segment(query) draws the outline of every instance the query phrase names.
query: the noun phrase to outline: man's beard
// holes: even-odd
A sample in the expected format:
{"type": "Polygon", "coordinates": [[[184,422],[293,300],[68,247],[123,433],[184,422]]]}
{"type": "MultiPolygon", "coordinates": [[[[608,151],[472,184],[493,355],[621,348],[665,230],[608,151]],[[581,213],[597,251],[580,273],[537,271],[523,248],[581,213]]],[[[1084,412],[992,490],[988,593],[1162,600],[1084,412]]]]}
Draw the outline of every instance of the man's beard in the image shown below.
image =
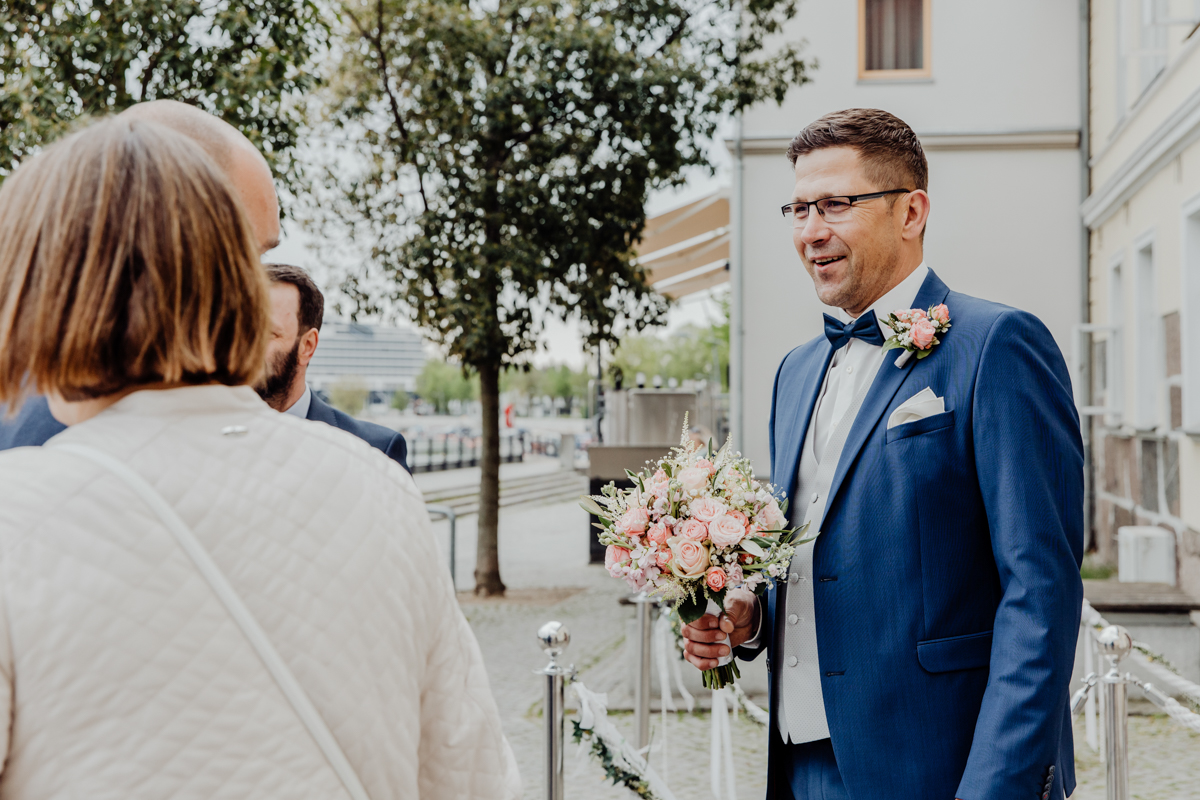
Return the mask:
{"type": "Polygon", "coordinates": [[[271,406],[280,411],[287,410],[281,406],[286,400],[299,368],[298,353],[300,341],[298,336],[293,346],[287,353],[279,354],[268,360],[267,369],[267,374],[263,382],[255,388],[259,395],[271,406]]]}

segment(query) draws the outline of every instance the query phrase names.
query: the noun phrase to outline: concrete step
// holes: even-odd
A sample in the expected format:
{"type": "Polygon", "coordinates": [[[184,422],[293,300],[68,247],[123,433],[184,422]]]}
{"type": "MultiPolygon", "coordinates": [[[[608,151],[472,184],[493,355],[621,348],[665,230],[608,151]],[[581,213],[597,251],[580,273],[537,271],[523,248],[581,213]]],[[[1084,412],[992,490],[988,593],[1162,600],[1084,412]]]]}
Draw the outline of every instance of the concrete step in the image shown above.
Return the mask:
{"type": "MultiPolygon", "coordinates": [[[[502,481],[500,488],[500,507],[530,504],[543,504],[565,502],[576,499],[587,492],[588,482],[586,477],[569,470],[510,480],[502,481]]],[[[450,506],[459,515],[478,513],[479,487],[475,484],[432,492],[426,495],[426,503],[450,506]]]]}

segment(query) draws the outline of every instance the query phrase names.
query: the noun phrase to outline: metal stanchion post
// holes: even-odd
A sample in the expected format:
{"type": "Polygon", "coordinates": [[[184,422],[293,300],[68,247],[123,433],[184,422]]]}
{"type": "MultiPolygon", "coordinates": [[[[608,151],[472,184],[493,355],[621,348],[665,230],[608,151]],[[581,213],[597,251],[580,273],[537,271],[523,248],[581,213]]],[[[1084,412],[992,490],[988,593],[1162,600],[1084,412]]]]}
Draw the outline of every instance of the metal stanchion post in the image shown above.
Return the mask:
{"type": "Polygon", "coordinates": [[[1108,800],[1128,800],[1127,681],[1119,672],[1119,661],[1132,650],[1132,639],[1128,632],[1121,626],[1108,626],[1098,635],[1097,642],[1101,653],[1108,663],[1108,670],[1100,680],[1104,687],[1105,700],[1104,707],[1105,714],[1106,780],[1108,800]]]}
{"type": "Polygon", "coordinates": [[[651,637],[652,633],[651,612],[655,602],[643,592],[631,599],[638,609],[637,616],[638,638],[637,653],[638,657],[635,693],[635,715],[637,738],[636,746],[639,750],[648,746],[650,738],[651,658],[651,637]]]}
{"type": "Polygon", "coordinates": [[[535,673],[546,676],[545,706],[547,771],[546,778],[546,796],[548,800],[564,800],[563,770],[564,732],[564,692],[566,679],[574,673],[573,667],[559,665],[556,660],[570,643],[570,634],[561,622],[551,621],[539,628],[537,636],[550,661],[548,665],[535,673]]]}

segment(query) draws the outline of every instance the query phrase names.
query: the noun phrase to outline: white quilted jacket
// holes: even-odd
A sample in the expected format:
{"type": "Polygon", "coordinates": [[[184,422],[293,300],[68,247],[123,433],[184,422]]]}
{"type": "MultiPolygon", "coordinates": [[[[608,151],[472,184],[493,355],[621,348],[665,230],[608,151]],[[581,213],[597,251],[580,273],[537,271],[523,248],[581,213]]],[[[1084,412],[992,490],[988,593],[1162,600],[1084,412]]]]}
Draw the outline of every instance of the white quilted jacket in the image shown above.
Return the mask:
{"type": "Polygon", "coordinates": [[[457,604],[418,489],[396,463],[348,433],[272,411],[249,388],[203,387],[134,393],[91,420],[66,430],[45,447],[0,452],[0,712],[12,725],[0,724],[0,798],[339,798],[348,794],[227,611],[158,518],[128,486],[98,465],[53,446],[70,440],[114,455],[151,483],[192,529],[262,626],[334,734],[371,798],[517,798],[521,787],[475,639],[457,604]],[[246,433],[221,433],[234,425],[246,433]]]}

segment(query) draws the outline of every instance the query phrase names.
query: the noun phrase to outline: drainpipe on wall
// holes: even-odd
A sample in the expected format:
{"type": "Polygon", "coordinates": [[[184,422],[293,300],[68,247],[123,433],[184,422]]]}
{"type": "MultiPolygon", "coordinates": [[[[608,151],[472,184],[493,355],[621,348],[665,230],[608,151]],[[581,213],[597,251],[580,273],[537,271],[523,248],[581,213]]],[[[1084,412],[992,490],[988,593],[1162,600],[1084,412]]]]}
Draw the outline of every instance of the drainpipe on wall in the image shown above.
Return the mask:
{"type": "MultiPolygon", "coordinates": [[[[1081,172],[1080,181],[1081,205],[1090,195],[1090,0],[1080,0],[1080,150],[1081,172]]],[[[1094,502],[1093,459],[1091,430],[1093,418],[1084,416],[1081,420],[1084,449],[1084,551],[1089,550],[1093,543],[1094,502]]],[[[1080,216],[1081,251],[1080,268],[1080,322],[1090,323],[1090,231],[1080,216]]],[[[1090,336],[1088,351],[1081,363],[1078,407],[1092,406],[1092,376],[1094,348],[1090,346],[1090,336]]]]}
{"type": "Polygon", "coordinates": [[[730,267],[731,300],[730,305],[730,348],[729,365],[730,429],[734,450],[745,450],[744,428],[744,370],[743,255],[744,160],[743,145],[743,114],[738,112],[735,121],[734,173],[730,213],[731,232],[730,267]]]}
{"type": "MultiPolygon", "coordinates": [[[[738,111],[735,117],[735,136],[733,190],[730,207],[730,258],[729,263],[731,292],[730,301],[730,345],[729,364],[730,432],[734,449],[745,451],[744,408],[744,315],[743,311],[744,237],[744,192],[743,111],[738,111]]],[[[740,46],[743,7],[740,1],[737,5],[737,16],[736,38],[740,46]]]]}

